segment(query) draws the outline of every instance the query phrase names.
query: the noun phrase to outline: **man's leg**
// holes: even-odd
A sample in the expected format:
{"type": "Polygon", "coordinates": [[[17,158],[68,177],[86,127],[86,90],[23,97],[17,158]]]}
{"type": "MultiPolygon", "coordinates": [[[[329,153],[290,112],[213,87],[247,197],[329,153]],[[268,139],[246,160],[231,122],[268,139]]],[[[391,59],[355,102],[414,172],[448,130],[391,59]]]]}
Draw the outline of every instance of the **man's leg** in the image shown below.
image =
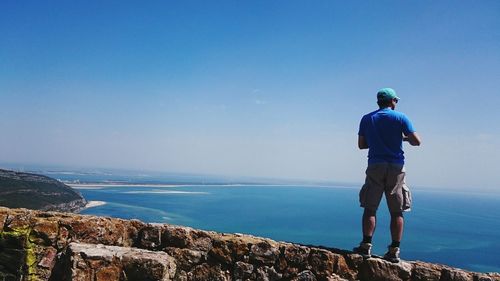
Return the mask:
{"type": "Polygon", "coordinates": [[[391,232],[392,242],[391,246],[394,247],[399,247],[399,244],[402,238],[404,225],[404,218],[402,212],[391,212],[391,219],[390,228],[391,232]]]}
{"type": "Polygon", "coordinates": [[[395,164],[389,166],[385,192],[387,202],[391,216],[390,228],[392,241],[391,247],[399,247],[399,244],[402,238],[404,225],[403,210],[405,210],[404,203],[405,205],[405,197],[403,193],[403,188],[405,185],[405,174],[404,166],[395,164]]]}
{"type": "Polygon", "coordinates": [[[384,255],[384,259],[388,260],[392,262],[396,263],[400,261],[400,242],[402,237],[404,224],[404,220],[402,212],[391,212],[391,222],[390,226],[392,241],[391,245],[388,247],[388,251],[384,255]]]}
{"type": "Polygon", "coordinates": [[[365,208],[364,211],[362,218],[362,228],[364,240],[368,237],[370,237],[370,241],[368,242],[362,241],[366,243],[371,243],[371,237],[373,236],[376,226],[376,211],[375,211],[365,208]]]}
{"type": "Polygon", "coordinates": [[[373,234],[375,230],[376,224],[376,212],[365,208],[363,213],[362,220],[363,239],[359,246],[354,248],[353,251],[361,255],[365,258],[371,258],[372,238],[373,234]]]}
{"type": "Polygon", "coordinates": [[[362,229],[364,240],[363,242],[367,243],[365,238],[373,236],[376,226],[376,211],[380,203],[384,190],[385,178],[388,164],[384,163],[375,164],[369,165],[366,170],[366,176],[365,183],[360,192],[360,202],[364,210],[362,218],[362,229]]]}
{"type": "Polygon", "coordinates": [[[403,192],[403,188],[405,185],[405,173],[404,166],[395,164],[389,166],[385,193],[387,202],[391,215],[391,220],[390,227],[392,242],[389,246],[387,253],[383,257],[392,262],[400,262],[400,243],[402,238],[404,225],[403,210],[405,210],[405,204],[406,200],[403,192]]]}
{"type": "Polygon", "coordinates": [[[354,248],[354,252],[360,254],[365,258],[371,257],[372,239],[376,226],[376,211],[380,203],[380,201],[384,192],[384,188],[385,176],[387,167],[387,163],[381,163],[367,166],[365,183],[361,189],[359,194],[360,200],[360,204],[364,209],[362,220],[362,225],[363,239],[359,246],[359,247],[354,248]]]}

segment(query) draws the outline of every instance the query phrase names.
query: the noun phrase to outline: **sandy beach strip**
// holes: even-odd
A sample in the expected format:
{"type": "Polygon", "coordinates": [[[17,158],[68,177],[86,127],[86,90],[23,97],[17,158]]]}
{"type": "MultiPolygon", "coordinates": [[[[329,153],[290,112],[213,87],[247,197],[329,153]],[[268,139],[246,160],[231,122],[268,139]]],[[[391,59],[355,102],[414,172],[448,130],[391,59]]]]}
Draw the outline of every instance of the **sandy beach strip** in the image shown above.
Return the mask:
{"type": "Polygon", "coordinates": [[[151,190],[149,191],[128,191],[122,192],[120,193],[129,194],[188,194],[186,195],[193,194],[210,194],[207,192],[187,191],[177,191],[159,190],[151,190]]]}
{"type": "Polygon", "coordinates": [[[104,201],[87,201],[89,202],[85,205],[84,209],[86,209],[94,207],[102,206],[106,204],[106,202],[104,201]]]}

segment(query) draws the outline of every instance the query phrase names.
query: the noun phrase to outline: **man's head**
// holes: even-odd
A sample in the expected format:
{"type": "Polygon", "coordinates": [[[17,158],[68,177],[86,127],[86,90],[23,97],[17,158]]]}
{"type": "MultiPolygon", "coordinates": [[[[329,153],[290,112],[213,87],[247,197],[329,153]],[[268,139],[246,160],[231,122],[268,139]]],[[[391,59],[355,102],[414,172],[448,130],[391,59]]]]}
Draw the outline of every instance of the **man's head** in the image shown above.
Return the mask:
{"type": "Polygon", "coordinates": [[[400,98],[397,96],[395,91],[391,88],[381,88],[377,93],[377,103],[381,109],[382,108],[390,107],[395,110],[396,105],[400,98]]]}

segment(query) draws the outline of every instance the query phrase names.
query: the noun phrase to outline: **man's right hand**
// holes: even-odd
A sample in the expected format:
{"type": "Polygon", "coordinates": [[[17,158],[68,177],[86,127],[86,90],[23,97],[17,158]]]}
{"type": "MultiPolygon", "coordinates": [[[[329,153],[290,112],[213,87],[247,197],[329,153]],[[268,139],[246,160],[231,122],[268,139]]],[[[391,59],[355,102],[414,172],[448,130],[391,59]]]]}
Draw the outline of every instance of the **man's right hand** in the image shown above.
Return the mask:
{"type": "Polygon", "coordinates": [[[419,146],[421,144],[421,140],[419,136],[418,136],[416,132],[412,132],[414,133],[411,133],[407,136],[403,136],[403,141],[405,141],[409,142],[410,145],[415,146],[419,146]]]}

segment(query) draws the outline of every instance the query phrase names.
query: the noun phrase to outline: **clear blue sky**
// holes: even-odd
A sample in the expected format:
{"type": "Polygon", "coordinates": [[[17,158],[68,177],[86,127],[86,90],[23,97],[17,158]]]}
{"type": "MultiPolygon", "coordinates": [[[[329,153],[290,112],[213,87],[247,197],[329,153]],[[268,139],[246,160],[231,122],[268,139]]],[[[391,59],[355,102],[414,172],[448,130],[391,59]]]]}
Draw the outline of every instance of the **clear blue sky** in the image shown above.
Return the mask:
{"type": "Polygon", "coordinates": [[[380,87],[393,87],[402,99],[398,108],[409,116],[424,142],[420,148],[406,147],[409,182],[414,185],[449,187],[500,188],[498,162],[500,158],[500,1],[26,1],[0,1],[0,158],[1,162],[46,164],[79,167],[99,167],[283,178],[325,179],[352,182],[363,182],[367,151],[356,150],[357,128],[362,115],[376,108],[375,94],[380,87]]]}

